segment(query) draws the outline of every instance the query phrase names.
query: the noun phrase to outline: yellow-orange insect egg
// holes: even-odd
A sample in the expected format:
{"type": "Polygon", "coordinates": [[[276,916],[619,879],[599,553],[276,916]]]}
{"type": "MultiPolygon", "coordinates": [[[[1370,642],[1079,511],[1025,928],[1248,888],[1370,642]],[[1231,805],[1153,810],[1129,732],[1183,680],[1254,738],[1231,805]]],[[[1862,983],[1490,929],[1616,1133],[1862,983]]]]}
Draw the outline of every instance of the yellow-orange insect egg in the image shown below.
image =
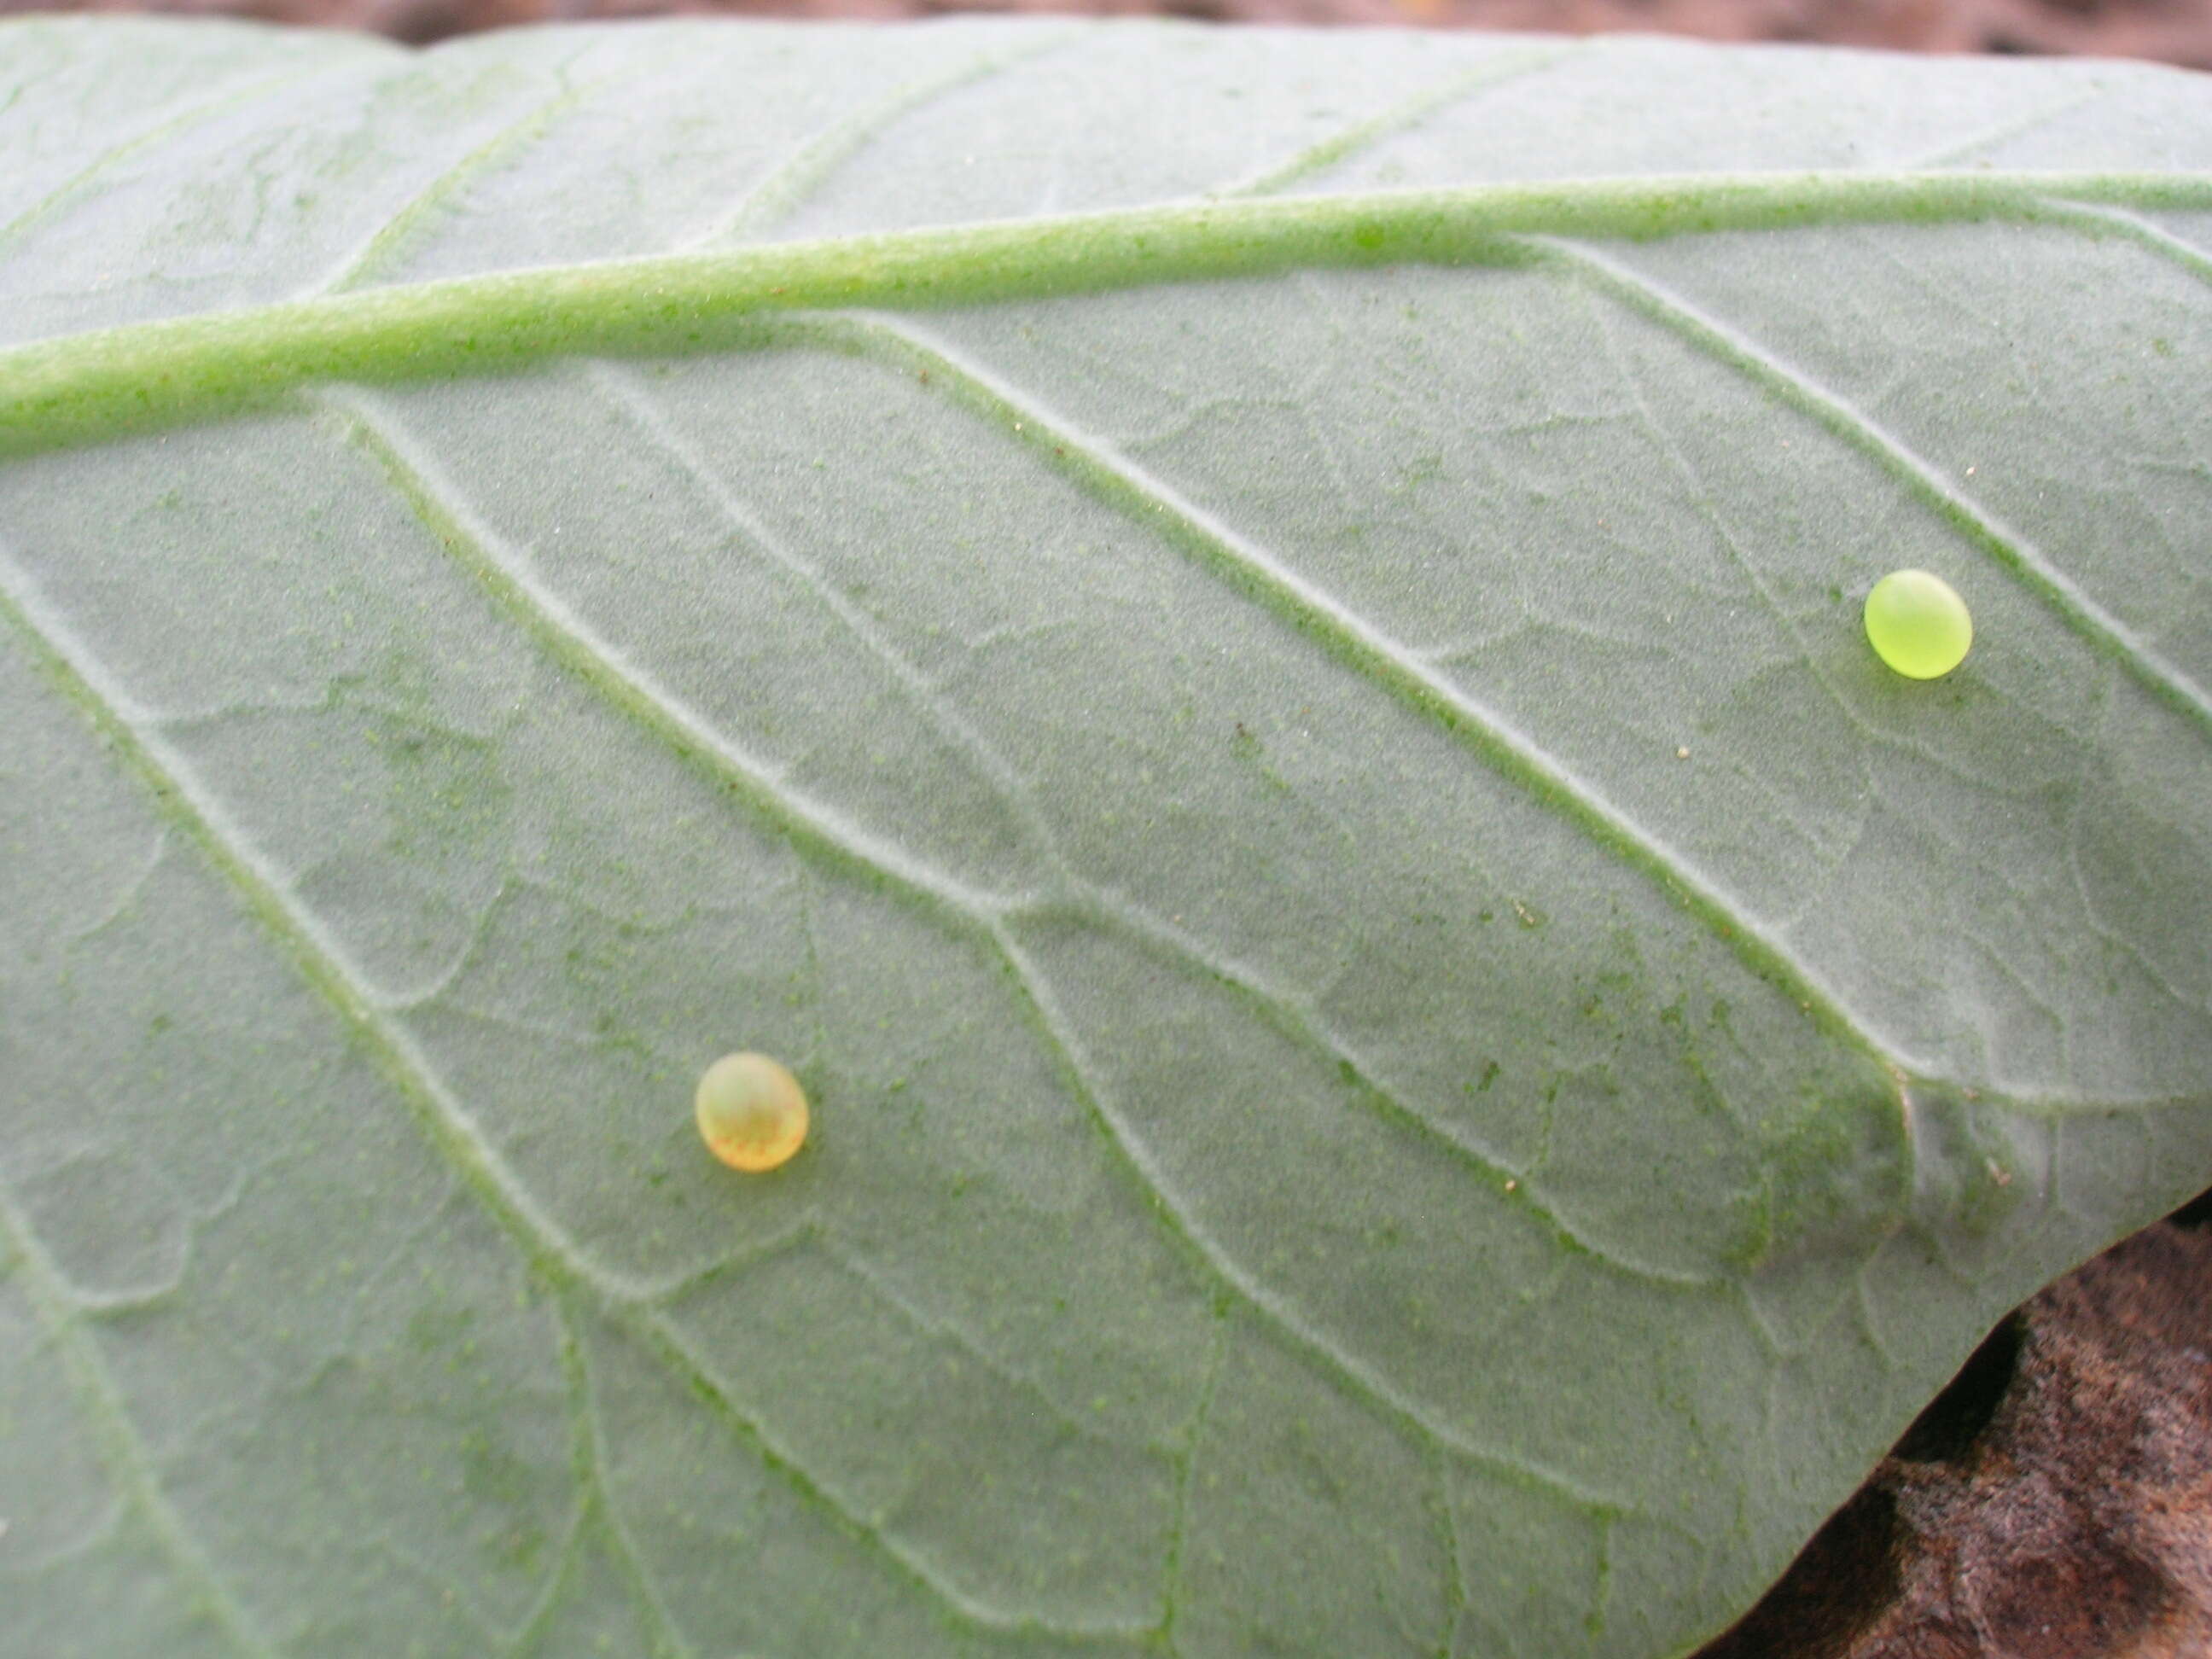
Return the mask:
{"type": "Polygon", "coordinates": [[[750,1173],[769,1171],[788,1161],[803,1145],[809,1128],[809,1107],[798,1081],[786,1067],[767,1055],[747,1052],[723,1056],[707,1069],[698,1085],[694,1109],[699,1130],[713,1155],[730,1167],[750,1173]]]}

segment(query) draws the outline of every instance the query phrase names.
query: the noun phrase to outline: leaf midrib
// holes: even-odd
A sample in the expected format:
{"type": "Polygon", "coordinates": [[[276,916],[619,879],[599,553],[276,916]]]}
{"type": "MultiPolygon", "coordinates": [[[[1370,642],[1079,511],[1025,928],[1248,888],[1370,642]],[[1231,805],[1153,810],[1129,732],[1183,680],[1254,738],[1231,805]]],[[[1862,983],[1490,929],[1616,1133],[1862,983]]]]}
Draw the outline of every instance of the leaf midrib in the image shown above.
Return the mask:
{"type": "MultiPolygon", "coordinates": [[[[1275,198],[1240,194],[1126,210],[672,253],[367,289],[331,289],[258,307],[95,331],[0,352],[0,450],[62,447],[271,400],[320,380],[459,377],[550,354],[705,344],[710,324],[723,323],[719,344],[757,346],[767,316],[829,309],[913,310],[980,297],[1035,295],[1296,268],[1401,262],[1550,264],[1609,278],[1686,337],[1799,410],[1834,416],[1828,394],[1565,236],[1640,239],[1784,226],[2002,219],[2055,224],[2073,232],[2161,234],[2106,206],[2212,205],[2212,174],[2176,172],[1963,172],[1918,170],[1606,179],[1275,198]]],[[[1547,799],[1564,787],[1572,816],[1614,848],[1625,831],[1629,857],[1747,963],[1894,1076],[1916,1069],[1862,1028],[1795,957],[1671,855],[1554,770],[1522,744],[1477,710],[1485,749],[1503,742],[1510,774],[1547,799]]],[[[1898,472],[2012,574],[2196,725],[2212,726],[2204,696],[2077,591],[1844,410],[1842,435],[1898,472]]],[[[932,366],[995,404],[1004,394],[935,349],[932,366]]],[[[1157,511],[1156,487],[1108,465],[1111,484],[1135,488],[1157,511]]],[[[1351,647],[1371,670],[1364,633],[1352,620],[1351,647]]],[[[1311,599],[1293,581],[1295,607],[1305,621],[1311,599]]]]}
{"type": "Polygon", "coordinates": [[[302,386],[334,380],[385,381],[485,373],[559,354],[710,349],[727,326],[767,312],[871,307],[910,310],[1259,275],[1288,269],[1519,263],[1529,256],[1508,239],[1531,234],[1630,240],[1859,223],[2063,222],[2079,233],[2081,206],[2212,211],[2212,173],[2173,172],[1955,171],[1667,175],[1279,198],[1212,198],[1056,216],[979,222],[538,268],[346,292],[69,335],[0,352],[0,457],[67,447],[267,404],[302,386]]]}

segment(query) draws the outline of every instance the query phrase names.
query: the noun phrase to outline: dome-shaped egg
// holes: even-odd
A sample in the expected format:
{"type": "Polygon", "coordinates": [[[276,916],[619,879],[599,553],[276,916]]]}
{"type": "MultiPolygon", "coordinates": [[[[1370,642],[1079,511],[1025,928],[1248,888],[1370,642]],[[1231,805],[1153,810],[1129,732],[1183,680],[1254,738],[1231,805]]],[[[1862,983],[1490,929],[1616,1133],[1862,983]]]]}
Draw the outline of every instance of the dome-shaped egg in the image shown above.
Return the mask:
{"type": "Polygon", "coordinates": [[[708,1067],[700,1080],[694,1105],[699,1131],[713,1155],[730,1167],[752,1174],[774,1170],[789,1160],[803,1145],[809,1128],[809,1109],[801,1085],[785,1066],[766,1055],[745,1051],[724,1056],[708,1067]]]}
{"type": "Polygon", "coordinates": [[[1900,675],[1917,679],[1936,678],[1955,669],[1966,655],[1973,637],[1971,617],[1962,598],[1943,579],[1924,571],[1911,569],[1892,572],[1876,583],[1865,601],[1864,624],[1870,644],[1886,664],[1900,675]]]}

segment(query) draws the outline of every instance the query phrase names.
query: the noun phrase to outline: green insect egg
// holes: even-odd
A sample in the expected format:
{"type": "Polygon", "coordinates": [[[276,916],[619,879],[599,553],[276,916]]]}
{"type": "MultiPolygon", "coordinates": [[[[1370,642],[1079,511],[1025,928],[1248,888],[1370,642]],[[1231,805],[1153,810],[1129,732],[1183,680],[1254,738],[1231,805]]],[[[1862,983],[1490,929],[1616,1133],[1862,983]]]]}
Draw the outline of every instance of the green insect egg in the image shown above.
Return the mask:
{"type": "Polygon", "coordinates": [[[809,1128],[809,1109],[803,1091],[789,1070],[766,1055],[747,1052],[723,1056],[707,1069],[699,1084],[694,1106],[699,1131],[713,1155],[730,1167],[752,1174],[774,1170],[789,1160],[803,1145],[809,1128]]]}
{"type": "Polygon", "coordinates": [[[1923,570],[1905,569],[1890,573],[1876,583],[1868,595],[1863,613],[1866,635],[1875,653],[1896,673],[1916,679],[1936,678],[1955,669],[1966,655],[1972,639],[1972,618],[1964,600],[1944,580],[1923,570]]]}

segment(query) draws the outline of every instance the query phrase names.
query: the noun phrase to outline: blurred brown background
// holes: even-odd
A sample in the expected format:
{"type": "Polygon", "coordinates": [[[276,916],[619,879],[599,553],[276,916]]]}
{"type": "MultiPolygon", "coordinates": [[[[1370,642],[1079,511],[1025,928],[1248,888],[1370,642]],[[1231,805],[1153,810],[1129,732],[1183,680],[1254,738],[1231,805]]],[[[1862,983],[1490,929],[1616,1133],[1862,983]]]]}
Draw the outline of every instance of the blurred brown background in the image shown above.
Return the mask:
{"type": "Polygon", "coordinates": [[[1212,20],[1304,24],[1388,24],[1591,33],[1626,30],[1671,33],[1732,40],[1820,41],[1915,51],[2126,56],[2212,70],[2212,0],[1012,0],[955,5],[939,0],[0,0],[0,15],[31,10],[154,10],[222,14],[374,30],[410,41],[427,41],[473,30],[550,20],[709,11],[743,15],[890,17],[954,10],[1118,15],[1159,13],[1212,20]]]}

